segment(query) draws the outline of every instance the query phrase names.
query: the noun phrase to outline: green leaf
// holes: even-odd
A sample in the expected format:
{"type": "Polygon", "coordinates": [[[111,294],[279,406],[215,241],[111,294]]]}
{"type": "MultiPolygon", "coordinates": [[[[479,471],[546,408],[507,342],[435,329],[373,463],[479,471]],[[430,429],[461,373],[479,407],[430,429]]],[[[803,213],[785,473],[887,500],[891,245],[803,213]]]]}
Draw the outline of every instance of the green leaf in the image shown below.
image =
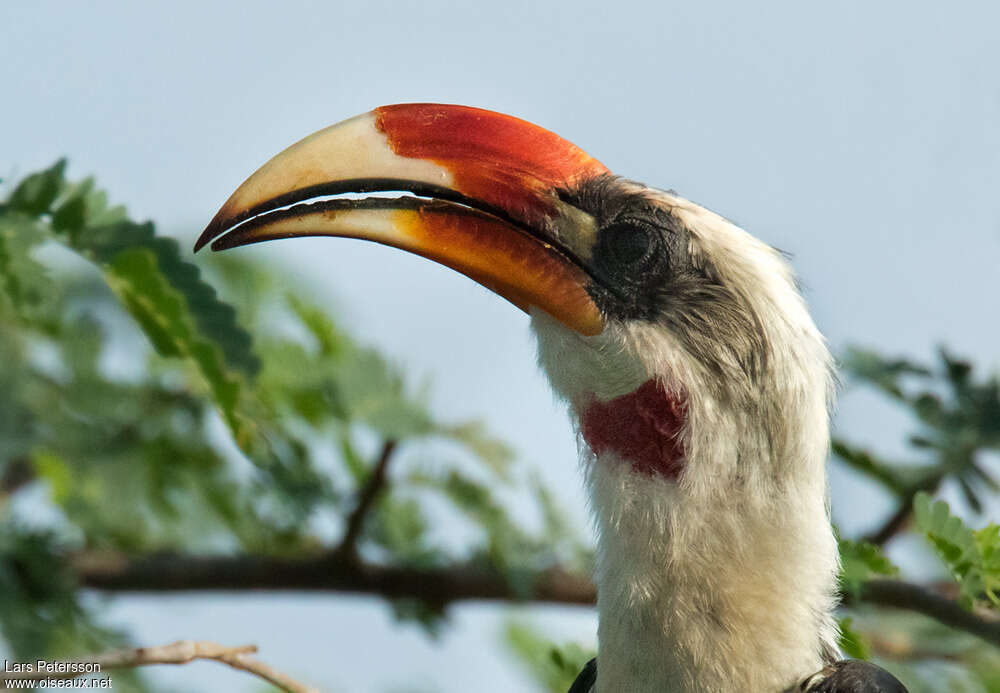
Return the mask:
{"type": "Polygon", "coordinates": [[[852,446],[843,440],[833,439],[831,445],[834,454],[852,468],[881,483],[892,492],[898,495],[904,494],[908,486],[900,477],[899,473],[889,464],[876,458],[869,452],[860,448],[852,446]]]}
{"type": "Polygon", "coordinates": [[[346,345],[346,337],[338,330],[329,316],[316,306],[308,303],[302,298],[292,293],[286,293],[286,301],[293,312],[316,340],[319,348],[319,354],[324,357],[337,357],[341,355],[346,345]]]}
{"type": "Polygon", "coordinates": [[[183,297],[200,331],[218,343],[229,363],[234,367],[252,375],[259,369],[259,363],[250,348],[251,340],[248,333],[236,325],[233,307],[218,300],[214,289],[202,280],[197,266],[182,260],[176,241],[156,236],[152,224],[137,224],[126,219],[122,208],[108,208],[106,193],[95,190],[92,178],[71,186],[63,180],[66,161],[62,160],[48,170],[29,176],[15,189],[5,205],[7,209],[36,218],[51,211],[51,229],[71,247],[101,265],[112,264],[118,252],[137,247],[146,248],[156,256],[157,268],[183,297]]]}
{"type": "Polygon", "coordinates": [[[877,387],[895,398],[900,399],[904,396],[900,382],[902,377],[907,376],[929,377],[931,373],[928,369],[905,359],[886,359],[876,352],[858,347],[850,347],[842,360],[844,368],[857,378],[877,387]]]}
{"type": "Polygon", "coordinates": [[[450,424],[438,426],[437,431],[440,435],[450,438],[464,446],[472,452],[496,474],[499,479],[506,481],[510,480],[509,467],[514,457],[513,449],[504,441],[488,433],[485,426],[481,422],[475,421],[468,421],[456,424],[450,424]]]}
{"type": "Polygon", "coordinates": [[[87,223],[88,209],[87,199],[94,186],[94,179],[86,179],[72,188],[65,196],[63,202],[53,211],[51,223],[53,228],[58,231],[68,231],[80,229],[87,223]]]}
{"type": "Polygon", "coordinates": [[[390,601],[394,618],[399,622],[413,622],[421,626],[427,634],[434,638],[438,638],[442,633],[446,620],[446,613],[440,605],[431,604],[420,600],[405,598],[390,601]]]}
{"type": "Polygon", "coordinates": [[[52,307],[51,282],[47,269],[34,259],[33,251],[45,240],[45,236],[35,223],[13,215],[4,215],[0,220],[0,294],[5,296],[21,319],[40,326],[47,318],[48,310],[52,307]]]}
{"type": "Polygon", "coordinates": [[[351,438],[350,434],[350,430],[345,428],[340,431],[338,437],[339,447],[342,459],[355,484],[361,484],[367,480],[371,467],[357,451],[351,438]]]}
{"type": "Polygon", "coordinates": [[[67,163],[66,159],[61,159],[48,169],[28,176],[16,187],[7,200],[5,206],[12,211],[21,213],[32,218],[37,218],[49,212],[51,206],[58,196],[63,186],[63,179],[67,163]]]}
{"type": "Polygon", "coordinates": [[[995,375],[985,378],[977,377],[970,361],[956,358],[944,349],[939,349],[939,363],[932,369],[905,359],[887,359],[872,351],[854,348],[849,351],[843,362],[857,379],[874,386],[889,395],[911,414],[920,429],[907,436],[911,444],[926,462],[920,465],[887,465],[861,451],[837,442],[833,445],[836,454],[855,469],[884,484],[907,502],[917,490],[933,491],[950,478],[955,479],[969,506],[975,510],[987,507],[985,492],[1000,489],[1000,482],[982,462],[983,453],[1000,451],[1000,379],[995,375]]]}
{"type": "Polygon", "coordinates": [[[914,500],[914,512],[918,527],[926,535],[960,587],[959,603],[968,609],[972,609],[978,599],[985,597],[996,607],[1000,607],[1000,599],[997,594],[1000,589],[1000,526],[993,523],[978,531],[967,527],[959,517],[952,515],[947,503],[941,500],[933,501],[928,493],[919,493],[914,500]]]}
{"type": "Polygon", "coordinates": [[[555,693],[565,693],[590,659],[594,657],[596,653],[575,643],[571,643],[558,646],[529,624],[509,620],[504,629],[503,636],[508,649],[515,655],[521,664],[545,690],[555,693]]]}
{"type": "Polygon", "coordinates": [[[388,361],[373,349],[355,348],[336,362],[334,373],[338,388],[338,393],[351,420],[364,423],[386,438],[401,440],[429,435],[434,432],[435,426],[424,405],[407,396],[403,378],[399,370],[390,365],[388,361]]]}
{"type": "Polygon", "coordinates": [[[0,628],[7,644],[13,647],[13,654],[16,659],[32,661],[40,657],[53,658],[89,651],[103,651],[111,644],[120,641],[120,635],[96,626],[90,613],[79,602],[68,567],[61,557],[64,549],[54,533],[29,529],[18,524],[8,522],[0,525],[0,628]]]}
{"type": "Polygon", "coordinates": [[[878,576],[893,576],[898,574],[898,569],[882,552],[881,548],[869,542],[839,539],[838,543],[841,559],[841,582],[845,591],[858,595],[864,583],[878,576]]]}
{"type": "Polygon", "coordinates": [[[202,280],[198,267],[181,259],[177,241],[156,236],[152,223],[140,224],[124,221],[114,224],[86,229],[71,237],[71,246],[105,267],[112,264],[120,253],[142,249],[154,256],[156,269],[164,281],[183,297],[183,307],[203,335],[218,345],[228,364],[250,375],[259,371],[259,362],[251,349],[251,336],[237,325],[235,309],[218,299],[215,289],[202,280]]]}
{"type": "Polygon", "coordinates": [[[47,482],[54,501],[58,504],[64,503],[70,496],[74,485],[72,468],[64,459],[50,452],[42,450],[34,455],[33,464],[39,479],[47,482]]]}
{"type": "Polygon", "coordinates": [[[427,567],[440,563],[443,556],[428,543],[429,527],[424,510],[420,503],[414,498],[390,495],[380,502],[371,524],[370,536],[372,541],[398,560],[409,565],[427,567]]]}
{"type": "MultiPolygon", "coordinates": [[[[229,425],[241,437],[236,409],[240,378],[236,371],[253,376],[259,369],[259,362],[252,351],[250,334],[237,325],[235,310],[217,298],[215,290],[201,279],[198,267],[181,259],[177,242],[156,236],[152,224],[138,224],[123,218],[122,210],[108,208],[105,194],[95,190],[91,179],[72,186],[64,181],[65,161],[61,161],[49,169],[27,177],[8,198],[0,231],[0,277],[11,301],[24,315],[41,282],[28,283],[27,278],[43,275],[27,254],[24,242],[14,243],[28,233],[24,224],[16,225],[19,214],[37,218],[51,212],[50,226],[54,236],[101,267],[107,281],[162,356],[187,358],[200,371],[229,425]]],[[[36,244],[46,236],[35,231],[30,242],[36,244]]]]}
{"type": "Polygon", "coordinates": [[[203,336],[186,309],[185,297],[159,272],[156,255],[147,248],[131,248],[118,251],[107,266],[107,282],[121,298],[129,311],[144,328],[160,352],[166,355],[183,355],[194,362],[209,385],[218,404],[234,429],[239,428],[236,411],[239,383],[228,371],[221,352],[216,344],[203,336]]]}
{"type": "Polygon", "coordinates": [[[867,637],[853,627],[853,619],[848,616],[839,620],[840,634],[840,647],[848,656],[856,659],[867,660],[871,658],[871,644],[867,637]]]}

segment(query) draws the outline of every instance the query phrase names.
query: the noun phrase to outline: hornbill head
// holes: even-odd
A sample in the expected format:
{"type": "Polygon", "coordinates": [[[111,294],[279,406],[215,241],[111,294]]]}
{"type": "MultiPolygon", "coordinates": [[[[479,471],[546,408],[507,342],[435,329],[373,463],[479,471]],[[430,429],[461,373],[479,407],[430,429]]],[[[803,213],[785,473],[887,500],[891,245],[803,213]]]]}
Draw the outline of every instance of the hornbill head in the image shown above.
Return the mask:
{"type": "Polygon", "coordinates": [[[383,107],[315,133],[275,156],[242,184],[217,213],[195,245],[220,250],[262,241],[303,236],[341,236],[375,241],[431,258],[476,280],[531,315],[543,370],[574,413],[598,531],[597,573],[601,655],[598,684],[601,691],[781,691],[837,658],[837,631],[833,612],[838,557],[827,513],[825,465],[831,385],[830,357],[783,257],[727,220],[676,195],[615,176],[597,160],[551,132],[510,116],[458,105],[408,104],[383,107]]]}
{"type": "MultiPolygon", "coordinates": [[[[312,134],[269,160],[234,192],[198,239],[195,250],[209,243],[214,250],[297,236],[343,236],[374,241],[420,254],[462,272],[530,314],[540,345],[540,359],[555,389],[570,402],[594,451],[617,450],[641,471],[676,480],[680,475],[691,397],[753,407],[760,405],[759,388],[768,371],[772,347],[766,323],[770,313],[782,311],[821,362],[826,352],[799,299],[787,267],[777,253],[722,218],[678,196],[620,178],[575,145],[531,123],[482,109],[440,104],[405,104],[382,107],[312,134]],[[649,446],[639,430],[621,431],[620,418],[650,400],[671,422],[649,446]],[[610,409],[602,405],[632,393],[638,399],[610,409]]],[[[719,489],[718,468],[706,483],[719,489]]]]}

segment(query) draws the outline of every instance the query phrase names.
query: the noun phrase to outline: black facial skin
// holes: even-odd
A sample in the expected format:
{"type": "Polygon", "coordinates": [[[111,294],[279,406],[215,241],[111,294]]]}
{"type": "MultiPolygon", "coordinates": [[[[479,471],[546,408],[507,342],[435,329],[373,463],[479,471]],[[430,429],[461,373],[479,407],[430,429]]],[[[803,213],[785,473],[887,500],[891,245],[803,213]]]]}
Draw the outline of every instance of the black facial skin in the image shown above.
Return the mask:
{"type": "Polygon", "coordinates": [[[603,287],[613,287],[617,305],[612,308],[620,317],[635,319],[652,319],[654,306],[649,299],[656,283],[661,284],[668,279],[671,266],[671,260],[662,231],[647,220],[627,216],[599,229],[596,245],[593,250],[592,271],[603,287]]]}
{"type": "Polygon", "coordinates": [[[658,321],[663,315],[664,287],[691,269],[687,250],[688,234],[685,228],[670,212],[641,195],[631,191],[615,176],[601,176],[561,195],[563,200],[594,216],[599,229],[588,270],[594,280],[588,288],[591,297],[606,316],[622,320],[658,321]]]}
{"type": "Polygon", "coordinates": [[[720,390],[732,390],[742,384],[744,392],[730,396],[751,396],[768,364],[770,348],[763,326],[747,297],[723,280],[706,252],[692,252],[695,239],[670,208],[661,201],[643,194],[635,184],[610,175],[597,177],[561,194],[560,198],[593,216],[598,222],[597,238],[586,268],[592,279],[587,291],[607,319],[621,322],[644,321],[664,326],[701,363],[716,375],[720,390]]]}

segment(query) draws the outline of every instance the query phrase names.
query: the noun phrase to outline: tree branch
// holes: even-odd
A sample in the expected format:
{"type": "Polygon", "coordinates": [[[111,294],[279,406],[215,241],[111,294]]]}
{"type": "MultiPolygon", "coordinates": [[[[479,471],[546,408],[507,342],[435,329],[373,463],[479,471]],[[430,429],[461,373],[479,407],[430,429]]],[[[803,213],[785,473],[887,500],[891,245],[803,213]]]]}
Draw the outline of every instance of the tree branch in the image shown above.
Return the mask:
{"type": "Polygon", "coordinates": [[[105,670],[137,667],[158,664],[184,664],[200,659],[219,661],[229,666],[252,674],[267,681],[287,693],[319,693],[318,689],[300,683],[258,660],[251,658],[249,654],[257,652],[257,645],[226,647],[213,642],[184,640],[161,646],[120,650],[84,658],[62,662],[69,665],[96,665],[96,670],[93,666],[71,667],[57,667],[66,671],[37,670],[28,672],[6,672],[0,675],[0,683],[16,680],[66,680],[105,670]]]}
{"type": "MultiPolygon", "coordinates": [[[[98,555],[84,554],[73,559],[72,564],[81,585],[95,589],[116,592],[156,592],[206,590],[322,591],[367,594],[393,599],[418,599],[430,605],[441,608],[458,601],[503,601],[590,605],[596,602],[596,589],[588,579],[554,567],[537,573],[529,586],[517,589],[499,572],[477,564],[458,564],[437,568],[418,568],[343,561],[337,554],[308,559],[286,559],[260,556],[204,557],[161,555],[133,559],[113,554],[98,555]]],[[[953,628],[975,635],[1000,647],[1000,621],[963,610],[955,601],[924,587],[896,580],[873,580],[865,584],[857,597],[845,593],[842,597],[846,605],[863,603],[912,611],[923,614],[953,628]]]]}
{"type": "MultiPolygon", "coordinates": [[[[862,586],[858,601],[880,606],[912,611],[920,613],[948,626],[974,635],[996,646],[1000,646],[1000,619],[993,617],[988,618],[962,608],[954,600],[944,597],[925,587],[901,581],[880,579],[867,582],[862,586]]],[[[845,604],[852,601],[850,595],[844,595],[845,604]]]]}
{"type": "Polygon", "coordinates": [[[878,546],[883,546],[892,538],[901,531],[909,519],[912,511],[912,496],[907,500],[903,500],[899,508],[877,529],[865,537],[863,541],[869,542],[878,546]]]}
{"type": "Polygon", "coordinates": [[[393,453],[397,444],[395,440],[388,440],[384,443],[379,457],[369,477],[359,492],[357,504],[346,520],[346,527],[343,538],[337,551],[346,560],[355,561],[357,557],[357,543],[367,517],[387,482],[387,471],[393,453]]]}
{"type": "Polygon", "coordinates": [[[130,559],[119,554],[80,554],[72,559],[71,565],[81,586],[115,592],[163,592],[196,590],[227,591],[261,590],[266,591],[321,591],[371,594],[389,598],[412,598],[443,607],[453,602],[468,600],[503,601],[529,601],[589,605],[595,602],[596,592],[589,579],[555,568],[539,572],[524,590],[517,589],[499,572],[477,564],[461,563],[439,568],[420,568],[349,562],[334,553],[307,559],[291,559],[257,556],[191,556],[164,554],[130,559]]]}
{"type": "Polygon", "coordinates": [[[913,513],[913,502],[915,497],[919,492],[924,491],[931,494],[935,493],[943,481],[945,474],[936,474],[907,489],[900,497],[900,506],[879,528],[862,539],[878,546],[883,546],[904,528],[913,513]]]}

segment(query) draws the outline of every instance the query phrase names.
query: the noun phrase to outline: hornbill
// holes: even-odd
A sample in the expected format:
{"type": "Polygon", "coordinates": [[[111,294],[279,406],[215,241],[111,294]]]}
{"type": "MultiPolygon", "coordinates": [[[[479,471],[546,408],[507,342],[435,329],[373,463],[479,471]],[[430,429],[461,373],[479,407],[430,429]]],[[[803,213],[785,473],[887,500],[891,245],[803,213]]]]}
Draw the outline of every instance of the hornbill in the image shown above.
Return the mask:
{"type": "Polygon", "coordinates": [[[904,692],[903,686],[887,672],[864,662],[841,660],[834,610],[839,556],[829,517],[825,463],[833,385],[831,358],[782,255],[722,217],[675,194],[618,177],[575,145],[531,123],[493,112],[454,105],[408,104],[381,107],[310,135],[272,158],[233,192],[195,244],[220,250],[268,240],[304,236],[339,236],[369,240],[411,251],[449,266],[492,290],[529,314],[542,369],[569,408],[576,430],[597,533],[598,658],[582,672],[572,690],[603,693],[724,692],[904,692]]]}

